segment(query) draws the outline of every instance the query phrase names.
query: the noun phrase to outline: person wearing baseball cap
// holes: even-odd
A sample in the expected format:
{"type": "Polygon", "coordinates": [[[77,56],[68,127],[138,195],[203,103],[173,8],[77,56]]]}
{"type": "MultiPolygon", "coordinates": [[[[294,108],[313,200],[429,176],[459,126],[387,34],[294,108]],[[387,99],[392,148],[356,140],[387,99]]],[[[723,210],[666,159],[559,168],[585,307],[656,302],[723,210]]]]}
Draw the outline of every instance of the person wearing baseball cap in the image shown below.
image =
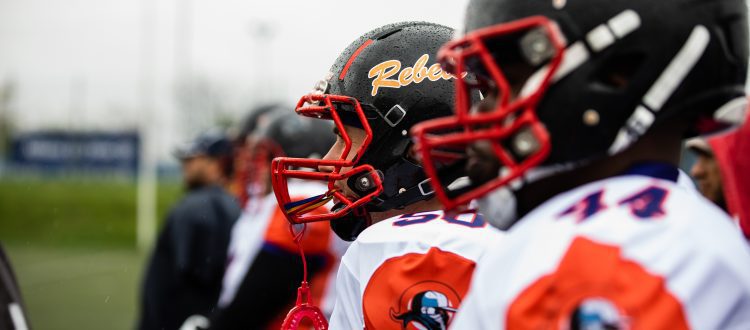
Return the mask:
{"type": "Polygon", "coordinates": [[[184,182],[187,189],[191,190],[213,185],[223,186],[227,184],[232,175],[233,169],[233,145],[226,135],[218,132],[209,132],[201,135],[189,143],[181,146],[175,149],[174,155],[182,164],[184,182]]]}
{"type": "Polygon", "coordinates": [[[226,190],[231,180],[234,149],[231,142],[224,134],[210,132],[199,136],[191,142],[176,149],[173,155],[181,161],[186,195],[169,213],[148,266],[142,289],[139,329],[149,329],[208,328],[210,313],[216,309],[216,303],[221,289],[224,267],[227,262],[227,251],[232,226],[241,213],[237,199],[226,190]]]}

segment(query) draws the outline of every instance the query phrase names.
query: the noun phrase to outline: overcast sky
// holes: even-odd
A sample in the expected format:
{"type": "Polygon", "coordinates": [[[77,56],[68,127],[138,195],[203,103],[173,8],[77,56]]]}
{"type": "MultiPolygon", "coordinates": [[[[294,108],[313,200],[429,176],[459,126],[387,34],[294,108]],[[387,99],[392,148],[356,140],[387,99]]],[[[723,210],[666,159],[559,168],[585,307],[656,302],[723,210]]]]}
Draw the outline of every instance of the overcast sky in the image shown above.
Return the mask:
{"type": "Polygon", "coordinates": [[[276,100],[293,103],[326,73],[340,51],[360,35],[381,25],[406,20],[426,20],[454,27],[460,24],[466,0],[439,1],[421,0],[388,0],[370,1],[336,0],[297,1],[211,0],[148,0],[130,1],[108,0],[0,0],[0,84],[14,83],[16,92],[9,111],[18,129],[23,131],[52,128],[84,130],[119,130],[137,128],[144,120],[158,127],[159,150],[166,151],[185,136],[210,125],[214,117],[238,118],[255,104],[276,100]],[[178,90],[185,90],[186,81],[198,86],[191,97],[178,97],[178,90]],[[155,109],[152,115],[145,115],[143,109],[155,109]]]}

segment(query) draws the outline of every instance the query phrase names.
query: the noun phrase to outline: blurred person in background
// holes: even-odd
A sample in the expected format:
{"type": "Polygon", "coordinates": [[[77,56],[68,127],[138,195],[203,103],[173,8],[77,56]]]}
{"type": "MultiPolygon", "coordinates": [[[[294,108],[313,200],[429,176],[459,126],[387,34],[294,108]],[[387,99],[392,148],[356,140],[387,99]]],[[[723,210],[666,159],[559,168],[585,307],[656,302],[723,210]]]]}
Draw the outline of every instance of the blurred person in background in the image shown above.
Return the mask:
{"type": "Polygon", "coordinates": [[[252,181],[257,181],[250,178],[253,174],[252,157],[252,150],[251,145],[252,139],[251,135],[255,130],[259,123],[263,125],[274,111],[282,111],[285,109],[279,104],[268,104],[253,108],[245,118],[241,121],[233,134],[233,142],[235,150],[234,165],[233,163],[234,173],[232,178],[231,189],[232,193],[238,197],[240,204],[243,208],[249,200],[251,195],[257,195],[262,192],[254,191],[258,188],[247,184],[252,181]]]}
{"type": "Polygon", "coordinates": [[[204,328],[208,326],[208,316],[215,309],[220,290],[231,229],[240,212],[238,201],[227,190],[232,174],[233,146],[224,134],[208,133],[198,137],[194,142],[176,150],[175,155],[182,163],[183,178],[187,194],[170,212],[158,240],[149,264],[143,284],[141,313],[139,329],[155,329],[204,328]]]}
{"type": "MultiPolygon", "coordinates": [[[[238,173],[246,172],[244,186],[248,196],[242,214],[232,230],[228,263],[218,304],[219,308],[211,321],[211,329],[278,329],[287,313],[294,303],[303,272],[302,260],[289,229],[289,224],[278,205],[271,189],[270,159],[283,155],[295,157],[321,157],[333,141],[330,132],[332,127],[327,123],[297,116],[286,108],[261,109],[250,115],[245,125],[253,132],[246,133],[245,150],[237,152],[248,157],[247,168],[237,169],[238,173]]],[[[338,261],[348,245],[333,234],[328,225],[323,223],[308,224],[303,241],[314,303],[320,307],[322,303],[324,313],[332,311],[334,274],[338,261]]],[[[290,189],[301,198],[309,197],[325,190],[325,186],[296,182],[290,189]]]]}
{"type": "Polygon", "coordinates": [[[702,195],[721,208],[726,211],[726,204],[724,196],[721,173],[719,165],[709,143],[703,137],[697,137],[687,141],[686,147],[696,155],[696,160],[690,170],[690,174],[696,181],[698,188],[702,195]]]}

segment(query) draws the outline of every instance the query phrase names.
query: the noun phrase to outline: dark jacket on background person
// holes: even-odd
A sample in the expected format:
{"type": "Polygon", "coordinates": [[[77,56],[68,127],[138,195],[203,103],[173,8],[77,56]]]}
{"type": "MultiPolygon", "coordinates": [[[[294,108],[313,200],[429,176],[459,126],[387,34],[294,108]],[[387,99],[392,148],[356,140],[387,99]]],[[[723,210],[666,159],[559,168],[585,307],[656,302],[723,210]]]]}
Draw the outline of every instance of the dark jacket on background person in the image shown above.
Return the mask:
{"type": "Polygon", "coordinates": [[[147,270],[143,286],[140,324],[138,329],[179,329],[186,319],[195,315],[209,317],[214,310],[221,290],[223,274],[227,256],[227,250],[233,224],[240,215],[240,207],[237,201],[222,188],[218,186],[208,186],[191,191],[170,212],[158,240],[147,270]]]}
{"type": "Polygon", "coordinates": [[[10,262],[0,244],[0,329],[16,330],[29,329],[27,318],[25,314],[20,292],[15,275],[11,267],[10,262]]]}

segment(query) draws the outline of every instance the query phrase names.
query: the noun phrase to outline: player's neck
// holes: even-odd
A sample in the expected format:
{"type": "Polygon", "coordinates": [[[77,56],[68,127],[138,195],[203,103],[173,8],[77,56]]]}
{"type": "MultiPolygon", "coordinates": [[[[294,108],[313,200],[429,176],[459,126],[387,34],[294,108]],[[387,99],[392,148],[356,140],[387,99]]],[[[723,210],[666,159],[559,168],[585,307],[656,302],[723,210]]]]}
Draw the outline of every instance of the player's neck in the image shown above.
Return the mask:
{"type": "Polygon", "coordinates": [[[373,224],[399,215],[413,213],[430,211],[441,210],[443,205],[435,198],[431,198],[433,199],[417,202],[413,204],[409,205],[402,209],[394,209],[383,212],[374,212],[370,213],[371,219],[373,224]]]}
{"type": "Polygon", "coordinates": [[[573,170],[555,175],[527,184],[516,193],[518,219],[549,199],[563,192],[568,191],[585,184],[621,174],[636,164],[647,162],[655,162],[671,164],[675,166],[679,164],[682,136],[669,130],[659,130],[661,131],[644,136],[630,148],[617,155],[596,160],[573,170]]]}

